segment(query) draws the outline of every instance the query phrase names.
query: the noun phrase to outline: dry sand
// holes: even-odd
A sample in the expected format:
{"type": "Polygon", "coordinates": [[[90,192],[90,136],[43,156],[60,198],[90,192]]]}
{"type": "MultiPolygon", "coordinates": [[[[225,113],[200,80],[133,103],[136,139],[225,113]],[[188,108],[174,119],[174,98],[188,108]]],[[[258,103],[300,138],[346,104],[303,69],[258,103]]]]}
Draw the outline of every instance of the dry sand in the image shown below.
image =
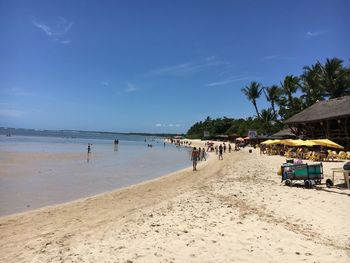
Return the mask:
{"type": "MultiPolygon", "coordinates": [[[[254,262],[350,262],[350,226],[349,222],[350,190],[339,187],[328,189],[323,186],[310,190],[299,187],[287,187],[280,183],[280,177],[276,175],[276,170],[285,159],[278,156],[261,156],[257,149],[250,154],[247,148],[239,152],[225,153],[223,161],[218,161],[214,154],[209,161],[201,163],[197,172],[186,169],[161,178],[112,192],[62,205],[44,208],[30,212],[0,218],[0,262],[7,262],[254,262]]],[[[341,167],[344,163],[324,163],[325,175],[330,176],[330,167],[341,167]]],[[[343,183],[338,176],[337,184],[343,183]]]]}

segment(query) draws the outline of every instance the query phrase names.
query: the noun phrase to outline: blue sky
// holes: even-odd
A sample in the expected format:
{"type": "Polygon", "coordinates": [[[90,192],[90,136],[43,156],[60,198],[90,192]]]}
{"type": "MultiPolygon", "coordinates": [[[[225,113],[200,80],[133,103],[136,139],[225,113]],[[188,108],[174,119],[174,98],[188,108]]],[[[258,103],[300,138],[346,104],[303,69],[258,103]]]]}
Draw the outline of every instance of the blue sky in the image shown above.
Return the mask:
{"type": "MultiPolygon", "coordinates": [[[[255,115],[254,109],[240,90],[254,80],[266,86],[279,83],[287,74],[301,75],[303,66],[337,56],[349,65],[350,51],[350,1],[257,1],[250,0],[242,1],[32,1],[0,0],[0,126],[42,129],[72,129],[129,132],[186,132],[193,123],[202,120],[207,116],[216,117],[246,117],[255,115]]],[[[262,97],[258,102],[259,109],[268,107],[267,101],[262,97]]]]}

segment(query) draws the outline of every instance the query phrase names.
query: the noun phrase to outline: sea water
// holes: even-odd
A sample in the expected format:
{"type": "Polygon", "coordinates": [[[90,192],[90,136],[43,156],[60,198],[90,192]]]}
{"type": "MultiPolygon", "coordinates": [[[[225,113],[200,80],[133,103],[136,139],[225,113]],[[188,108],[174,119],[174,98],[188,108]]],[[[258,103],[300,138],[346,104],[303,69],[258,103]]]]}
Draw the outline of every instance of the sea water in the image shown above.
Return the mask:
{"type": "Polygon", "coordinates": [[[26,136],[14,135],[10,136],[0,135],[0,152],[2,157],[0,161],[0,189],[0,216],[29,210],[45,206],[58,204],[94,195],[159,177],[191,165],[188,149],[176,147],[170,144],[164,144],[163,139],[133,135],[73,133],[58,133],[59,136],[50,134],[43,136],[26,136]],[[12,162],[6,159],[6,156],[15,156],[22,153],[23,162],[12,162]],[[87,154],[87,144],[91,144],[91,153],[87,154]],[[120,143],[116,146],[113,142],[117,138],[120,143]],[[147,146],[152,143],[152,147],[147,146]]]}

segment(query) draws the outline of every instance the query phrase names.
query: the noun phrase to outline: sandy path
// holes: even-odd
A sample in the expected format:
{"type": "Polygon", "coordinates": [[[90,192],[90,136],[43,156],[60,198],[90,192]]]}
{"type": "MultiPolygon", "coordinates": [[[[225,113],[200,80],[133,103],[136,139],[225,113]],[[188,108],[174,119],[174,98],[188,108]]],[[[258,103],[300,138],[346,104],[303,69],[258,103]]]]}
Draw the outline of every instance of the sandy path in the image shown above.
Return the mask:
{"type": "MultiPolygon", "coordinates": [[[[280,157],[260,156],[256,150],[250,155],[246,149],[239,152],[224,155],[224,161],[219,161],[213,158],[196,172],[187,169],[153,181],[130,187],[114,192],[59,206],[52,207],[0,219],[0,262],[230,262],[234,261],[257,262],[350,262],[350,226],[347,222],[350,206],[349,190],[324,191],[282,186],[275,170],[284,159],[280,157]]],[[[340,164],[325,164],[326,173],[332,166],[340,164]]]]}

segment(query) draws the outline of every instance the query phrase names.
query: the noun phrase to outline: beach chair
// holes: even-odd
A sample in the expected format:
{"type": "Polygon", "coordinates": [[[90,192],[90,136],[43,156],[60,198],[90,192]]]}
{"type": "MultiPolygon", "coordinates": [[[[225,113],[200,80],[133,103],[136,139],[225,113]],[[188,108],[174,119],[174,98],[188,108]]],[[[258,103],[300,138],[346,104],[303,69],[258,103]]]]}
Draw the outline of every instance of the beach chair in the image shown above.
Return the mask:
{"type": "Polygon", "coordinates": [[[303,159],[303,153],[301,148],[298,148],[296,152],[296,157],[300,159],[303,159]]]}
{"type": "Polygon", "coordinates": [[[338,159],[344,160],[347,159],[347,155],[344,151],[340,151],[338,154],[338,159]]]}
{"type": "Polygon", "coordinates": [[[322,154],[317,152],[313,152],[312,157],[311,155],[310,160],[315,161],[322,161],[325,155],[322,154]]]}
{"type": "Polygon", "coordinates": [[[284,156],[288,158],[291,158],[292,157],[292,153],[290,149],[289,150],[285,152],[284,156]]]}
{"type": "Polygon", "coordinates": [[[305,155],[305,159],[309,160],[311,157],[313,153],[313,151],[308,151],[305,155]]]}
{"type": "Polygon", "coordinates": [[[347,154],[347,159],[350,160],[350,151],[348,151],[347,154]]]}
{"type": "Polygon", "coordinates": [[[329,150],[328,149],[328,154],[327,159],[328,161],[332,160],[333,162],[336,158],[337,160],[338,155],[335,151],[329,150]]]}

